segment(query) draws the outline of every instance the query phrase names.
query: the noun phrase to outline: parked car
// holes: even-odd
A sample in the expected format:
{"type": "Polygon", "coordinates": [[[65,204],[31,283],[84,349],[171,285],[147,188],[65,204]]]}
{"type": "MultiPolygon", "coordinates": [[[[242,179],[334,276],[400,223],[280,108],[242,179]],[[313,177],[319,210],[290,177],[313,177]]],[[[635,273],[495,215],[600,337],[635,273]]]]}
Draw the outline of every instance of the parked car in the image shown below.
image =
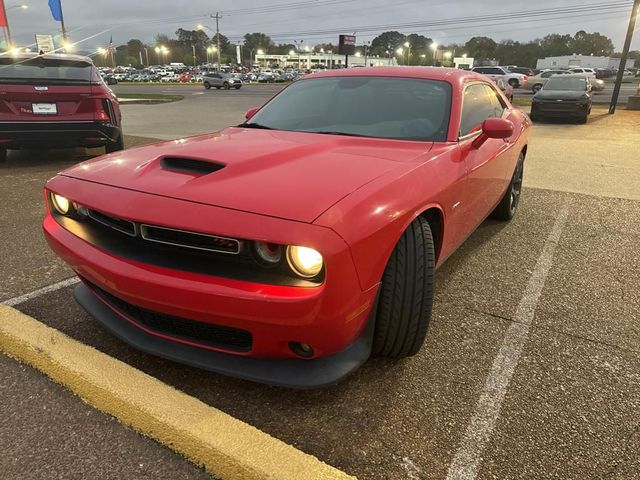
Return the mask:
{"type": "Polygon", "coordinates": [[[502,92],[507,99],[511,102],[513,101],[513,87],[503,79],[499,77],[499,79],[495,81],[495,82],[498,87],[502,92]]]}
{"type": "Polygon", "coordinates": [[[237,90],[241,88],[242,84],[242,81],[231,74],[227,73],[208,72],[203,75],[203,84],[205,89],[209,90],[213,87],[217,89],[223,88],[227,90],[234,88],[237,90]]]}
{"type": "Polygon", "coordinates": [[[591,90],[589,79],[583,74],[577,75],[556,75],[548,79],[543,88],[533,96],[530,116],[532,120],[536,121],[545,117],[566,118],[575,119],[581,123],[586,123],[592,107],[591,90]]]}
{"type": "Polygon", "coordinates": [[[512,109],[493,83],[480,75],[453,69],[374,67],[355,71],[347,69],[318,73],[291,84],[262,107],[248,110],[245,123],[213,134],[133,149],[117,157],[105,156],[68,169],[45,184],[47,211],[43,227],[50,246],[73,268],[82,281],[74,295],[85,309],[112,332],[141,350],[195,366],[264,383],[309,388],[336,383],[364,363],[371,354],[395,358],[415,355],[424,342],[431,315],[434,272],[488,215],[507,222],[517,213],[522,185],[523,167],[532,124],[520,109],[512,109]]]}
{"type": "Polygon", "coordinates": [[[527,86],[531,89],[534,94],[538,92],[543,86],[549,78],[558,75],[570,75],[571,71],[558,69],[557,70],[549,69],[548,70],[544,70],[540,73],[532,77],[528,78],[527,86]]]}
{"type": "Polygon", "coordinates": [[[117,79],[114,75],[110,74],[102,74],[101,76],[104,82],[108,85],[114,85],[118,84],[118,80],[117,79]]]}
{"type": "Polygon", "coordinates": [[[576,74],[583,74],[587,76],[592,78],[596,78],[596,70],[592,68],[572,67],[574,68],[569,68],[569,71],[576,74]]]}
{"type": "Polygon", "coordinates": [[[534,76],[535,75],[534,70],[528,67],[509,67],[508,70],[513,73],[519,73],[524,75],[528,77],[534,76]]]}
{"type": "Polygon", "coordinates": [[[519,73],[513,73],[502,67],[490,66],[473,67],[471,71],[485,75],[494,81],[500,78],[505,79],[514,89],[527,84],[527,76],[519,73]]]}
{"type": "Polygon", "coordinates": [[[594,92],[600,92],[604,90],[606,85],[605,86],[605,82],[601,79],[590,78],[590,84],[594,92]]]}
{"type": "Polygon", "coordinates": [[[0,154],[0,161],[6,159],[8,149],[16,149],[32,147],[105,147],[108,153],[124,149],[119,103],[117,98],[104,82],[89,57],[65,54],[21,54],[13,56],[0,55],[0,154]]]}

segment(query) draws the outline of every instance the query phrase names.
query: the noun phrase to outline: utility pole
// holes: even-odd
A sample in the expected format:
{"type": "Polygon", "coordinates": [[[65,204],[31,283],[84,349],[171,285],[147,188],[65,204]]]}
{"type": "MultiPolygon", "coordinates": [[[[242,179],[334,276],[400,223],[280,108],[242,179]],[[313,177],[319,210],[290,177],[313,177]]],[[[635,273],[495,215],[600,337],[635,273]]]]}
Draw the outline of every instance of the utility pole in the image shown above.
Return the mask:
{"type": "Polygon", "coordinates": [[[220,40],[219,25],[219,21],[221,17],[217,11],[215,15],[211,15],[211,18],[215,18],[216,22],[216,30],[217,50],[218,68],[218,72],[222,71],[221,70],[221,57],[220,40]]]}
{"type": "Polygon", "coordinates": [[[635,27],[637,17],[640,12],[640,0],[635,0],[632,9],[628,28],[623,50],[612,97],[608,114],[614,114],[615,112],[623,78],[626,67],[626,63],[635,27]]]}
{"type": "Polygon", "coordinates": [[[194,44],[192,44],[193,57],[194,67],[196,66],[196,61],[197,63],[196,56],[196,49],[194,44]]]}

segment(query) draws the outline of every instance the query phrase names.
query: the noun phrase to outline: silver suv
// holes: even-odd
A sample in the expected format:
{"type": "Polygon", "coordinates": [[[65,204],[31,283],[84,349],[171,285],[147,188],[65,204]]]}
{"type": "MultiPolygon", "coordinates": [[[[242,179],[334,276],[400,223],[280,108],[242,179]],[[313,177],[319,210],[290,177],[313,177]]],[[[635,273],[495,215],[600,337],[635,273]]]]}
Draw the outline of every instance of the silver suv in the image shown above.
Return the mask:
{"type": "Polygon", "coordinates": [[[242,85],[241,80],[227,73],[212,72],[208,72],[203,75],[203,85],[207,90],[213,87],[217,89],[223,88],[227,90],[231,88],[240,89],[242,85]]]}

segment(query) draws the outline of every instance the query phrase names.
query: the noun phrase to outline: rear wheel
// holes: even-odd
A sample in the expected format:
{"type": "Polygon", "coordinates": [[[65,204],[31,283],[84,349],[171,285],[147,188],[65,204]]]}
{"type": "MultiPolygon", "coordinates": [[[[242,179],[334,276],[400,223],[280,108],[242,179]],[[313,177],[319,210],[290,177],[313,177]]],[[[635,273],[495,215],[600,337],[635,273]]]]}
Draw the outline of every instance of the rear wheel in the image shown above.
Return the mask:
{"type": "Polygon", "coordinates": [[[519,86],[519,81],[516,79],[509,79],[508,81],[509,85],[510,85],[514,88],[520,87],[519,86]]]}
{"type": "Polygon", "coordinates": [[[226,82],[223,84],[223,88],[226,90],[229,90],[230,88],[230,84],[226,82]]]}
{"type": "Polygon", "coordinates": [[[406,230],[398,242],[389,260],[383,276],[376,321],[372,352],[381,356],[397,358],[411,356],[417,353],[424,342],[431,315],[433,299],[435,260],[435,249],[430,225],[424,218],[418,217],[406,230]]]}
{"type": "Polygon", "coordinates": [[[521,152],[512,178],[508,188],[500,202],[491,215],[494,218],[498,220],[508,221],[512,219],[517,210],[522,189],[523,177],[524,153],[521,152]]]}
{"type": "Polygon", "coordinates": [[[532,86],[532,91],[534,94],[536,93],[542,89],[542,84],[536,84],[532,86]]]}
{"type": "Polygon", "coordinates": [[[205,89],[209,90],[211,88],[211,84],[208,82],[204,82],[204,85],[205,89]]]}
{"type": "Polygon", "coordinates": [[[116,142],[108,143],[105,147],[106,154],[107,153],[113,153],[119,151],[124,150],[124,140],[121,131],[118,138],[116,142]]]}

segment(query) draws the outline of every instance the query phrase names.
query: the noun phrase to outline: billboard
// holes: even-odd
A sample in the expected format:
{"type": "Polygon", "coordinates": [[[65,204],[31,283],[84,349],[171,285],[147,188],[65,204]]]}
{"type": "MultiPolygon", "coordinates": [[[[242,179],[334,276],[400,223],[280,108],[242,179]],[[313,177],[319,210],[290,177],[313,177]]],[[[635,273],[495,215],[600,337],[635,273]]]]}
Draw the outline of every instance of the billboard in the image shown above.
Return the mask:
{"type": "Polygon", "coordinates": [[[344,55],[355,55],[356,39],[356,35],[339,35],[339,54],[344,55]]]}

